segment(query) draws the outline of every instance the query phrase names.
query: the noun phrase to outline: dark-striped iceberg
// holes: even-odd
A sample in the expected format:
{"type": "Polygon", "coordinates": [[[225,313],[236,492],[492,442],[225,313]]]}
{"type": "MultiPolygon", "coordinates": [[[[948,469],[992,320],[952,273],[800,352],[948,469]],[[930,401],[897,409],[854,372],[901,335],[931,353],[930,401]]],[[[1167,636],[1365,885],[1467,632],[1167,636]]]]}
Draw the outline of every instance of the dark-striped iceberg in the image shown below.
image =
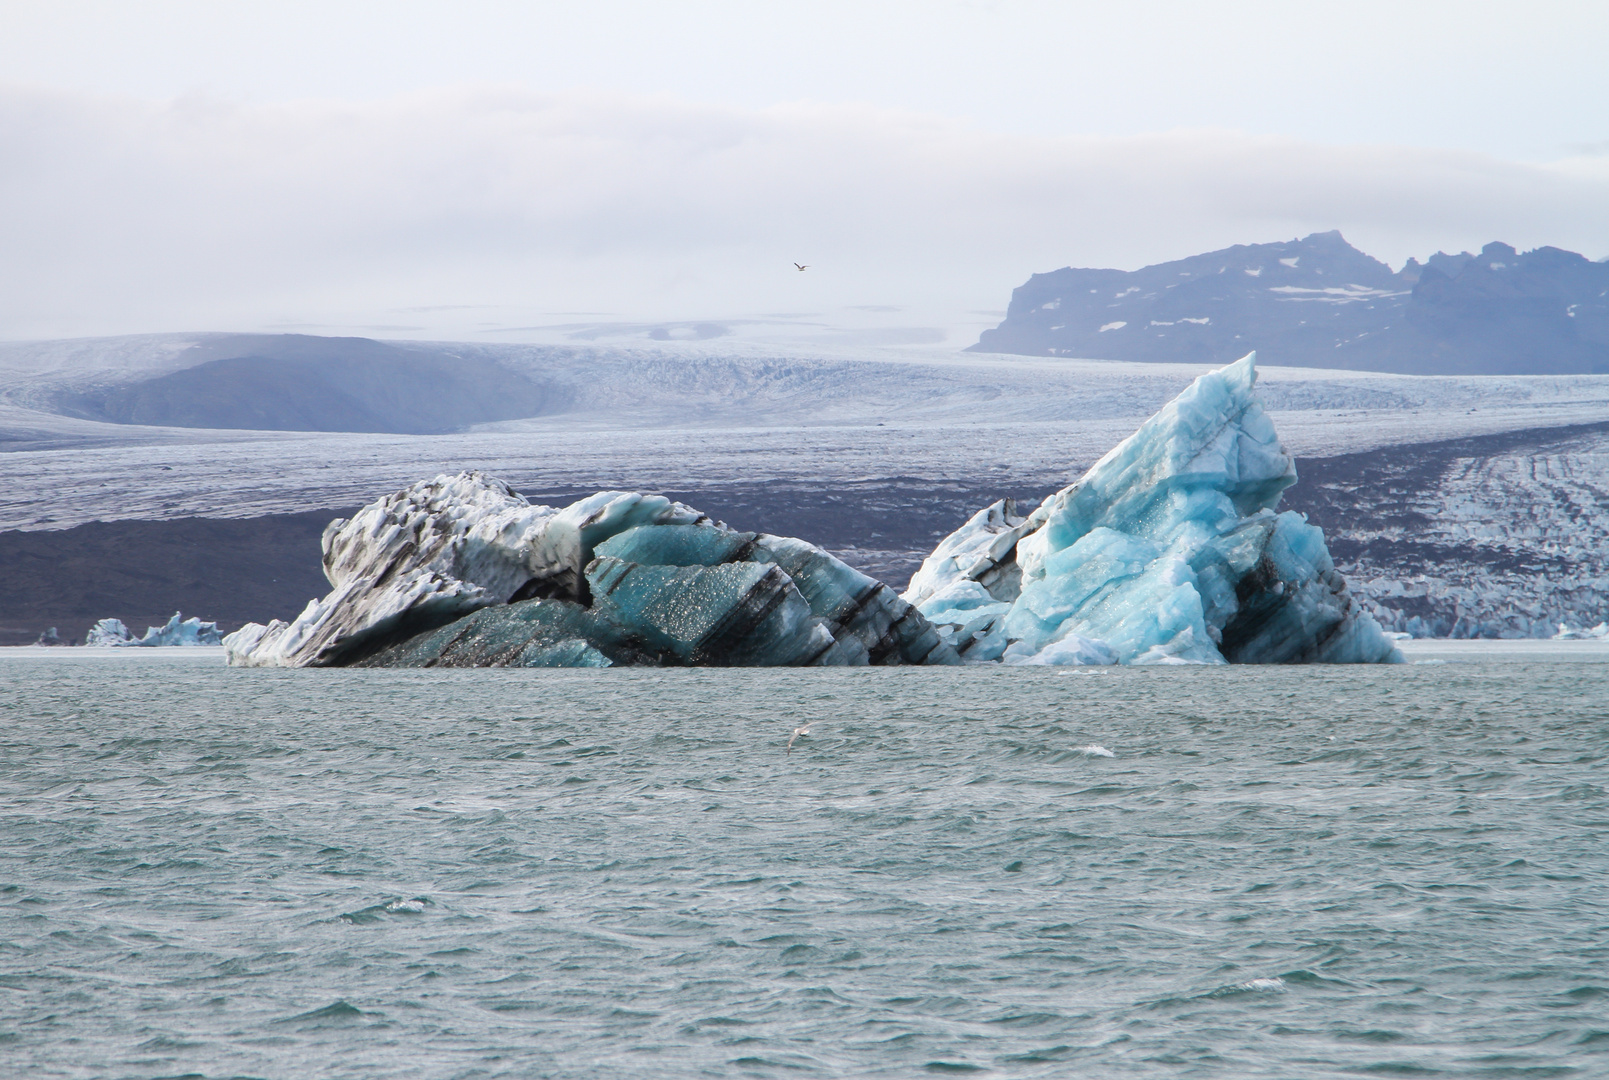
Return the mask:
{"type": "Polygon", "coordinates": [[[423,482],[331,524],[323,538],[325,569],[334,590],[290,623],[252,624],[225,639],[231,664],[250,666],[777,666],[954,663],[959,659],[926,619],[888,588],[802,540],[733,530],[663,496],[602,492],[562,509],[532,505],[493,477],[466,473],[423,482]]]}

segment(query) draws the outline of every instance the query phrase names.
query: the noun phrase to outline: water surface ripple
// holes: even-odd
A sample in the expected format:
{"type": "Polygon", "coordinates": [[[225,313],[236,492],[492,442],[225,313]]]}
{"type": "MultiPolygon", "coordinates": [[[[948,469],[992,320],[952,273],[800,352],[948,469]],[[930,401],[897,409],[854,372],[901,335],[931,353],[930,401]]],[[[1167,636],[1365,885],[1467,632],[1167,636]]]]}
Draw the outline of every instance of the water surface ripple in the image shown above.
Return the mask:
{"type": "Polygon", "coordinates": [[[205,657],[82,661],[0,658],[0,1072],[35,1077],[815,1077],[929,1075],[1158,1077],[1609,1076],[1608,665],[1499,662],[1357,669],[698,671],[235,671],[205,657]]]}

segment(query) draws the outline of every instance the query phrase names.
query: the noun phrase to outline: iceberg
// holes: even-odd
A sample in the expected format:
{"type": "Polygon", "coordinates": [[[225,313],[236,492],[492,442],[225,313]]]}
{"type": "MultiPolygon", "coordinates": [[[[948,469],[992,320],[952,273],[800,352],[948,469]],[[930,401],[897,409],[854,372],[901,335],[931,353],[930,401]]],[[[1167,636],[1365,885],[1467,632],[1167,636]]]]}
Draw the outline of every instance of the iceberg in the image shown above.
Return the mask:
{"type": "Polygon", "coordinates": [[[985,507],[936,547],[901,595],[804,540],[734,529],[662,496],[604,490],[561,509],[529,503],[502,481],[478,472],[443,475],[378,500],[324,530],[323,568],[333,590],[290,621],[248,625],[224,639],[230,664],[245,666],[778,666],[982,663],[1050,665],[1393,662],[1402,656],[1336,571],[1319,528],[1276,506],[1297,473],[1256,396],[1254,355],[1200,378],[1075,482],[1027,512],[1009,499],[985,507]]]}
{"type": "Polygon", "coordinates": [[[1296,481],[1296,470],[1255,393],[1255,353],[1201,377],[1077,480],[1026,514],[1010,499],[986,507],[938,545],[914,576],[902,598],[917,606],[962,659],[1044,664],[1305,663],[1401,662],[1394,643],[1350,592],[1329,554],[1321,531],[1294,512],[1275,513],[1282,492],[1296,481]]]}
{"type": "Polygon", "coordinates": [[[248,624],[225,640],[231,664],[250,666],[339,666],[492,605],[546,596],[586,602],[584,572],[593,545],[615,532],[641,524],[692,523],[703,516],[666,498],[605,491],[560,510],[530,503],[499,480],[474,471],[454,476],[440,475],[363,507],[353,518],[333,520],[322,536],[323,566],[333,591],[311,602],[294,621],[248,624]]]}
{"type": "Polygon", "coordinates": [[[476,471],[426,481],[366,506],[350,520],[334,520],[323,535],[324,567],[333,590],[290,622],[248,625],[225,639],[229,663],[240,666],[775,666],[955,663],[959,659],[926,619],[890,589],[802,540],[733,530],[682,504],[638,493],[600,492],[561,509],[531,504],[502,481],[476,471]]]}
{"type": "Polygon", "coordinates": [[[85,641],[86,646],[117,647],[198,646],[214,646],[224,643],[216,622],[203,622],[197,617],[181,620],[181,612],[176,612],[163,627],[148,627],[142,638],[135,638],[121,620],[113,618],[99,620],[87,633],[85,641]]]}
{"type": "Polygon", "coordinates": [[[1609,641],[1609,623],[1601,622],[1592,628],[1572,628],[1562,623],[1558,625],[1558,630],[1553,636],[1553,640],[1586,640],[1609,641]]]}

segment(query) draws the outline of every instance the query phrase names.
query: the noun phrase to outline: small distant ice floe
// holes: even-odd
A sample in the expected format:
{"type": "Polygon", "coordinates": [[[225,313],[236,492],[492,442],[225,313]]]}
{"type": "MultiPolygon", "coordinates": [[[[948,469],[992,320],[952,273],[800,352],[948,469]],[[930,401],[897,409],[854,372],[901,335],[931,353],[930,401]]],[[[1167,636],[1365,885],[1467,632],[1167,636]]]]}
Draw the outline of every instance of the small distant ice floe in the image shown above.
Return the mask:
{"type": "Polygon", "coordinates": [[[339,921],[354,924],[370,924],[382,921],[386,915],[403,915],[407,916],[423,914],[433,904],[427,897],[418,896],[410,898],[396,897],[376,903],[355,911],[343,913],[337,917],[339,921]]]}
{"type": "Polygon", "coordinates": [[[53,626],[40,635],[34,644],[38,646],[52,647],[57,646],[65,646],[70,643],[63,640],[59,635],[57,627],[53,626]]]}
{"type": "Polygon", "coordinates": [[[1079,752],[1087,756],[1093,757],[1114,758],[1116,757],[1115,753],[1100,745],[1096,744],[1092,744],[1082,748],[1079,752]]]}
{"type": "Polygon", "coordinates": [[[1579,629],[1571,628],[1564,624],[1559,624],[1558,632],[1554,636],[1554,640],[1586,640],[1609,641],[1609,623],[1602,622],[1589,629],[1579,629]]]}
{"type": "Polygon", "coordinates": [[[113,647],[192,646],[214,646],[222,644],[222,636],[215,622],[203,622],[197,616],[181,621],[181,612],[176,612],[163,627],[148,627],[142,638],[135,638],[123,622],[116,618],[101,619],[88,632],[85,642],[87,646],[113,647]]]}
{"type": "Polygon", "coordinates": [[[393,913],[419,914],[424,912],[428,902],[421,898],[404,900],[400,899],[391,901],[385,905],[384,910],[393,913]]]}
{"type": "Polygon", "coordinates": [[[1257,978],[1241,983],[1229,988],[1230,992],[1253,993],[1266,993],[1279,992],[1286,989],[1286,983],[1281,977],[1269,977],[1257,978]]]}

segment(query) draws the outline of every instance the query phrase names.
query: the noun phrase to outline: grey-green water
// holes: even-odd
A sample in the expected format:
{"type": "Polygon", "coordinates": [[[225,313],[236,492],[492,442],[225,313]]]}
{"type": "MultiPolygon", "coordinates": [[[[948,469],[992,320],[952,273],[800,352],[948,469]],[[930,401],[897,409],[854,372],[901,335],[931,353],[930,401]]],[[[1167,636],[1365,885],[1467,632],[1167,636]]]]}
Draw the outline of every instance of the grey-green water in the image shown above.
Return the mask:
{"type": "Polygon", "coordinates": [[[999,1077],[1609,1076],[1609,666],[1525,656],[1388,668],[758,671],[235,671],[210,656],[101,656],[0,656],[0,1074],[36,1077],[840,1077],[972,1072],[999,1077]]]}

